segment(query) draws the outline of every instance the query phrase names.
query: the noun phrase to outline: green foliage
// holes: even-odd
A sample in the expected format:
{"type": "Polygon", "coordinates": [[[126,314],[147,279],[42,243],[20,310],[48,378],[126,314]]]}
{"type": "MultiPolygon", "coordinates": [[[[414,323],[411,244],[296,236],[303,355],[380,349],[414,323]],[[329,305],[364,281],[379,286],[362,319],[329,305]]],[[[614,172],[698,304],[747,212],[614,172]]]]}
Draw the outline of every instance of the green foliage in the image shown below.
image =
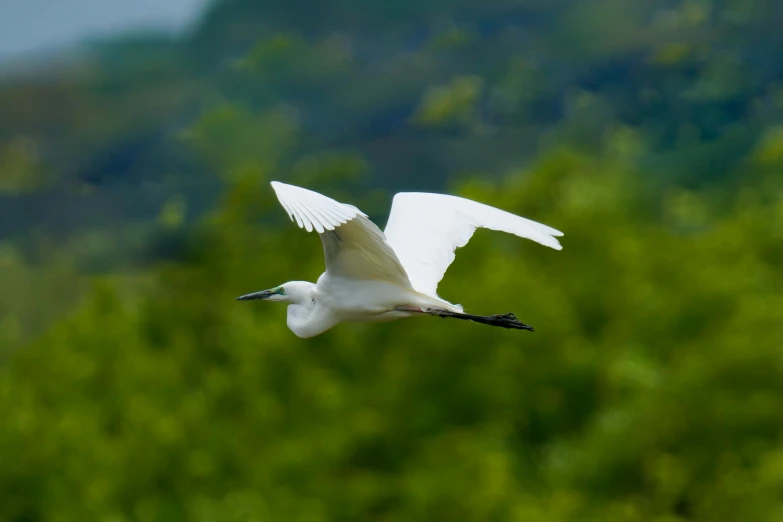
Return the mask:
{"type": "Polygon", "coordinates": [[[290,226],[278,229],[251,225],[247,215],[280,211],[272,198],[248,199],[242,194],[265,190],[238,184],[202,229],[190,259],[156,268],[153,282],[130,296],[118,280],[97,281],[85,305],[7,361],[0,371],[0,502],[6,520],[629,520],[765,520],[782,510],[781,403],[783,399],[783,279],[778,268],[783,260],[777,223],[783,212],[783,191],[763,203],[749,187],[726,215],[715,215],[708,200],[695,193],[674,193],[658,211],[636,176],[627,173],[628,149],[611,145],[599,156],[553,151],[530,170],[512,174],[501,186],[477,181],[459,189],[462,194],[565,229],[563,252],[549,251],[531,243],[481,230],[458,257],[440,291],[445,298],[457,298],[470,310],[489,313],[513,310],[538,329],[533,335],[423,317],[382,325],[346,324],[306,342],[286,330],[282,305],[236,303],[236,295],[301,277],[315,279],[323,266],[317,238],[290,226]]]}
{"type": "Polygon", "coordinates": [[[467,124],[475,122],[477,106],[481,92],[482,83],[481,78],[473,77],[456,77],[447,85],[433,88],[425,93],[416,115],[417,122],[426,125],[467,124]]]}
{"type": "MultiPolygon", "coordinates": [[[[769,1],[747,2],[608,0],[545,2],[506,0],[479,3],[462,0],[376,1],[335,0],[317,5],[300,1],[227,0],[214,2],[193,30],[179,38],[147,32],[93,45],[90,54],[40,78],[9,78],[0,84],[0,152],[22,135],[47,147],[39,159],[47,179],[71,187],[159,182],[156,169],[165,170],[167,197],[179,192],[177,184],[210,181],[218,185],[211,163],[191,150],[183,150],[175,136],[205,114],[223,107],[246,107],[253,114],[278,108],[282,102],[294,108],[307,149],[336,146],[356,148],[380,166],[373,171],[373,186],[396,191],[410,181],[429,175],[440,188],[450,178],[463,174],[442,151],[443,141],[460,134],[461,164],[479,165],[498,180],[503,169],[534,160],[540,134],[565,133],[581,146],[593,147],[592,139],[617,123],[636,127],[650,144],[645,164],[667,164],[649,168],[648,176],[668,172],[667,182],[691,185],[708,184],[727,175],[736,165],[726,159],[744,157],[764,126],[780,118],[779,60],[774,50],[782,44],[769,1]],[[588,132],[572,133],[566,109],[583,92],[601,105],[601,117],[590,121],[588,132]],[[418,142],[420,148],[392,165],[388,157],[400,157],[399,142],[418,142]],[[729,158],[712,161],[712,156],[730,148],[729,158]],[[534,128],[538,134],[518,136],[534,128]]],[[[105,219],[105,210],[93,205],[90,225],[105,219]]],[[[139,216],[152,221],[154,211],[139,216]]]]}
{"type": "Polygon", "coordinates": [[[8,193],[13,194],[18,193],[31,192],[41,189],[44,185],[43,174],[40,167],[38,155],[32,143],[23,139],[17,139],[7,145],[4,149],[0,149],[0,193],[8,193]]]}
{"type": "Polygon", "coordinates": [[[779,30],[769,2],[641,1],[538,2],[499,0],[479,4],[462,0],[331,2],[228,0],[215,3],[192,33],[180,39],[148,35],[96,46],[96,57],[46,79],[6,81],[0,92],[0,521],[510,521],[727,522],[783,519],[783,275],[783,96],[779,78],[779,30]],[[234,301],[236,296],[296,279],[316,280],[324,268],[319,240],[290,223],[267,185],[273,179],[292,181],[361,207],[382,225],[393,190],[444,190],[506,209],[564,230],[563,252],[481,229],[458,255],[439,292],[476,313],[514,312],[537,332],[516,332],[428,317],[383,324],[345,324],[306,342],[287,331],[283,305],[234,301]]]}
{"type": "Polygon", "coordinates": [[[205,113],[182,137],[187,141],[192,142],[194,147],[214,170],[222,174],[228,183],[244,175],[247,170],[268,169],[282,158],[295,143],[297,127],[295,115],[285,107],[273,110],[265,114],[256,114],[244,108],[225,105],[205,113]]]}

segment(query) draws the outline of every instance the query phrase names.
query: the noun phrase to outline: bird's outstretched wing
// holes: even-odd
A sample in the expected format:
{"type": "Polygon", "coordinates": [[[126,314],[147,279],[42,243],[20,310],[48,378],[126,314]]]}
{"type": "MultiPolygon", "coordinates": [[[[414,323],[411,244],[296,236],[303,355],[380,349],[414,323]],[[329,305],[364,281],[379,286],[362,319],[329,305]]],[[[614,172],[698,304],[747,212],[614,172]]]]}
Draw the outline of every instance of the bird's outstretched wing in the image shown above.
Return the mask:
{"type": "Polygon", "coordinates": [[[406,273],[395,252],[386,242],[383,232],[360,210],[352,205],[340,203],[330,198],[310,190],[274,181],[271,184],[279,200],[291,219],[296,221],[297,225],[309,232],[315,230],[319,233],[323,245],[327,272],[331,275],[362,280],[384,280],[407,288],[411,286],[406,273]]]}
{"type": "Polygon", "coordinates": [[[466,245],[478,227],[510,233],[559,250],[563,248],[554,236],[563,236],[562,232],[547,226],[490,206],[455,196],[425,193],[398,193],[394,197],[390,214],[385,231],[386,240],[393,248],[406,271],[414,289],[437,298],[437,286],[455,257],[455,249],[466,245]]]}

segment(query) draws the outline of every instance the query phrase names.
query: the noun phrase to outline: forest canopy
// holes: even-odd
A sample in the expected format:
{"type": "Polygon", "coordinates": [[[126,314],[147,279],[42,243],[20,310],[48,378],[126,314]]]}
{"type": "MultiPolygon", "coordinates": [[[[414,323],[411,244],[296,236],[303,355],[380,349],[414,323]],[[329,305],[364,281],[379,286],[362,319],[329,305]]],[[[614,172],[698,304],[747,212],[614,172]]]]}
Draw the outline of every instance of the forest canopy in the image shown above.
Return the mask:
{"type": "Polygon", "coordinates": [[[269,2],[226,0],[211,4],[199,23],[183,38],[141,35],[96,44],[77,66],[39,77],[6,77],[0,86],[0,518],[11,521],[560,521],[750,521],[783,519],[783,107],[781,7],[774,2],[605,0],[541,2],[513,0],[269,2]],[[394,191],[443,191],[487,203],[563,230],[562,251],[483,229],[458,254],[439,289],[441,296],[480,314],[513,312],[537,331],[517,332],[427,317],[382,324],[343,324],[314,339],[299,340],[286,327],[284,305],[235,302],[236,296],[296,279],[315,281],[324,268],[320,240],[291,224],[268,184],[272,179],[296,183],[359,207],[383,228],[394,191]]]}

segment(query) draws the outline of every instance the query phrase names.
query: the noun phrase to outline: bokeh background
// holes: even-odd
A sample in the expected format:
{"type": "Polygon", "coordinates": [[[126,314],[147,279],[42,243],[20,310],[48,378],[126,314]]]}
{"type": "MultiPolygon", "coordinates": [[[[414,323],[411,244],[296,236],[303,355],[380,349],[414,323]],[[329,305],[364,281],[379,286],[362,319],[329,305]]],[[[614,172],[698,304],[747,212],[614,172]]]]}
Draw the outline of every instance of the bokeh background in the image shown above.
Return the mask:
{"type": "MultiPolygon", "coordinates": [[[[783,520],[783,6],[776,0],[218,0],[193,4],[188,21],[110,29],[0,61],[0,520],[12,522],[75,521],[309,521],[655,522],[783,520]],[[561,253],[506,235],[482,231],[460,252],[440,288],[440,295],[482,315],[510,311],[537,328],[534,334],[426,318],[377,325],[345,324],[306,342],[288,332],[281,305],[234,302],[236,296],[294,279],[315,280],[324,268],[320,241],[291,225],[267,183],[274,179],[302,185],[361,207],[383,228],[393,193],[403,190],[451,192],[504,208],[565,231],[561,253]]],[[[20,17],[21,2],[2,2],[0,14],[20,34],[65,10],[54,0],[20,17]]],[[[67,16],[88,19],[96,8],[74,2],[67,16]]]]}

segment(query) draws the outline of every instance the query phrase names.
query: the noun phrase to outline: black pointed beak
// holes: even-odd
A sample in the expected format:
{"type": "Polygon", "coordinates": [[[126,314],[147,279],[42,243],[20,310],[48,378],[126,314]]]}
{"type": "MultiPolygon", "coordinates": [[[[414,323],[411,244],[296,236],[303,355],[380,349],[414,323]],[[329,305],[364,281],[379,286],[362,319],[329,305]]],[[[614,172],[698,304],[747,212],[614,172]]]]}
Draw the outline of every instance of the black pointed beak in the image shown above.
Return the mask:
{"type": "Polygon", "coordinates": [[[269,290],[260,291],[248,294],[236,298],[237,301],[254,300],[262,300],[267,299],[275,293],[269,290]]]}

